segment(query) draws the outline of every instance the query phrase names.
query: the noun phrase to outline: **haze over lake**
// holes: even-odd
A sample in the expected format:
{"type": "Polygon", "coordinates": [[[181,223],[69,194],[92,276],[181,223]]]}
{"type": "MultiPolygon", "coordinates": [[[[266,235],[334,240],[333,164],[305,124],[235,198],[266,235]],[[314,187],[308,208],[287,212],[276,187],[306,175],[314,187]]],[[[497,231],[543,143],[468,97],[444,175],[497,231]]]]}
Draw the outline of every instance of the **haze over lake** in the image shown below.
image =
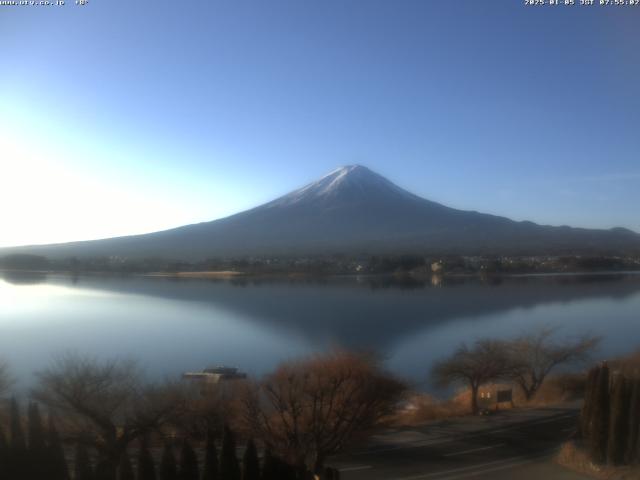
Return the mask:
{"type": "Polygon", "coordinates": [[[337,346],[353,348],[373,348],[385,355],[388,368],[414,382],[419,389],[434,390],[426,380],[432,362],[451,353],[459,343],[483,337],[508,337],[542,325],[557,326],[559,336],[574,336],[588,332],[604,336],[597,358],[622,355],[637,348],[640,335],[640,274],[508,277],[485,280],[477,278],[446,278],[440,283],[395,280],[381,277],[340,278],[316,280],[258,279],[242,278],[231,280],[178,280],[166,278],[46,275],[16,276],[5,273],[0,282],[0,351],[23,389],[33,381],[32,372],[47,365],[54,355],[70,351],[88,353],[103,358],[126,356],[137,359],[150,377],[160,378],[217,364],[235,365],[252,375],[260,375],[273,369],[280,361],[337,346]]]}

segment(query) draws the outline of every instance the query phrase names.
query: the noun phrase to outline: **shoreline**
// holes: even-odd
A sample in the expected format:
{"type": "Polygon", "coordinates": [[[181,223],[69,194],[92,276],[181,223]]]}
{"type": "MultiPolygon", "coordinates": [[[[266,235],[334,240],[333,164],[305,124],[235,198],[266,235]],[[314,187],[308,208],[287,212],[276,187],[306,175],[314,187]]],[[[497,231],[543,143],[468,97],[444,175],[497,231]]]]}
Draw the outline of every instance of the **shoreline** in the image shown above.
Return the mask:
{"type": "Polygon", "coordinates": [[[230,278],[247,275],[246,273],[242,272],[227,270],[221,271],[201,271],[161,272],[135,273],[131,275],[146,277],[171,278],[200,278],[204,279],[213,278],[230,278]]]}
{"type": "Polygon", "coordinates": [[[435,277],[444,279],[449,278],[507,278],[593,276],[630,275],[640,275],[640,270],[617,270],[595,271],[506,273],[490,273],[468,272],[432,274],[404,272],[400,273],[334,273],[300,272],[247,272],[230,270],[210,271],[149,272],[99,271],[40,270],[0,269],[0,274],[55,275],[121,276],[132,276],[151,278],[208,279],[259,278],[269,277],[274,278],[361,278],[390,277],[420,280],[426,280],[435,277]]]}

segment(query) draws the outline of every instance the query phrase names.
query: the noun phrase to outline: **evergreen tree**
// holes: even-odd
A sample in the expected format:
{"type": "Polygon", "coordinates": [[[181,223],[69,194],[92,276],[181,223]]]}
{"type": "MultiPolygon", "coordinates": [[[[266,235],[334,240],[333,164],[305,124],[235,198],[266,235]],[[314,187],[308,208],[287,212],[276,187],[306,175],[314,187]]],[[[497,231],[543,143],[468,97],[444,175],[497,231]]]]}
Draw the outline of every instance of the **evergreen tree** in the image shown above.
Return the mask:
{"type": "Polygon", "coordinates": [[[206,442],[205,449],[204,468],[203,466],[202,480],[218,480],[219,478],[218,458],[214,438],[211,432],[208,432],[206,442]]]}
{"type": "Polygon", "coordinates": [[[259,461],[257,451],[255,444],[252,439],[249,439],[247,443],[243,457],[243,480],[260,480],[260,472],[259,461]]]}
{"type": "Polygon", "coordinates": [[[11,444],[11,449],[13,453],[18,453],[22,454],[26,449],[26,443],[22,425],[19,405],[16,399],[12,397],[11,403],[10,422],[11,444]]]}
{"type": "Polygon", "coordinates": [[[43,425],[38,405],[37,403],[30,403],[28,409],[28,448],[30,452],[31,459],[40,458],[46,449],[45,431],[43,425]]]}
{"type": "Polygon", "coordinates": [[[146,438],[143,438],[140,443],[140,448],[138,458],[138,471],[137,480],[156,480],[156,471],[153,459],[149,450],[148,447],[146,438]]]}
{"type": "Polygon", "coordinates": [[[225,425],[221,452],[220,465],[220,476],[221,480],[240,480],[240,468],[236,453],[236,447],[235,436],[228,426],[225,425]]]}
{"type": "Polygon", "coordinates": [[[267,447],[264,454],[261,478],[261,480],[290,480],[305,479],[311,474],[304,466],[297,468],[282,460],[278,457],[274,455],[269,447],[267,447]]]}
{"type": "Polygon", "coordinates": [[[161,459],[159,476],[161,480],[178,480],[178,474],[176,462],[172,447],[167,443],[164,448],[161,459]]]}
{"type": "Polygon", "coordinates": [[[620,374],[615,377],[614,384],[611,396],[611,402],[608,443],[607,448],[607,463],[614,465],[619,465],[624,463],[624,458],[626,451],[626,443],[628,436],[628,417],[627,419],[629,400],[627,382],[623,375],[620,374]]]}
{"type": "Polygon", "coordinates": [[[75,455],[74,476],[74,480],[94,480],[94,474],[89,456],[87,451],[84,445],[80,443],[76,445],[75,455]]]}
{"type": "Polygon", "coordinates": [[[11,480],[16,479],[22,480],[25,476],[28,477],[30,467],[27,456],[27,449],[19,405],[16,399],[12,398],[10,408],[10,439],[7,454],[7,461],[5,467],[7,471],[6,477],[11,480]]]}
{"type": "Polygon", "coordinates": [[[271,450],[268,446],[264,453],[262,471],[261,480],[279,480],[278,464],[277,460],[273,455],[271,450]]]}
{"type": "Polygon", "coordinates": [[[118,473],[117,480],[135,480],[135,476],[128,453],[124,452],[121,456],[118,468],[118,473]]]}
{"type": "Polygon", "coordinates": [[[320,478],[323,480],[334,480],[334,469],[333,469],[330,467],[325,467],[322,475],[320,478]]]}
{"type": "Polygon", "coordinates": [[[53,419],[52,415],[49,415],[48,421],[47,442],[47,454],[48,460],[47,462],[49,470],[47,480],[69,480],[69,472],[64,453],[64,450],[53,419]]]}
{"type": "Polygon", "coordinates": [[[8,478],[8,474],[7,463],[9,457],[8,444],[2,427],[0,427],[0,479],[8,478]]]}
{"type": "Polygon", "coordinates": [[[45,436],[45,432],[38,405],[35,403],[30,403],[28,407],[28,448],[29,470],[25,473],[35,480],[46,478],[48,471],[48,454],[45,436]]]}
{"type": "Polygon", "coordinates": [[[640,463],[640,432],[639,430],[638,436],[637,443],[636,441],[635,460],[631,462],[633,463],[640,463]]]}
{"type": "Polygon", "coordinates": [[[199,480],[199,471],[197,455],[189,442],[185,439],[182,445],[180,460],[180,480],[199,480]]]}
{"type": "Polygon", "coordinates": [[[592,461],[596,463],[602,463],[606,460],[609,423],[609,367],[605,364],[599,369],[597,384],[592,406],[591,413],[590,441],[589,450],[592,461]]]}
{"type": "Polygon", "coordinates": [[[116,480],[117,476],[117,467],[112,459],[106,458],[101,458],[97,463],[95,471],[95,480],[116,480]]]}
{"type": "Polygon", "coordinates": [[[277,459],[278,469],[279,473],[278,480],[295,480],[299,479],[306,480],[308,473],[305,466],[296,467],[280,459],[277,459]]]}
{"type": "Polygon", "coordinates": [[[585,398],[581,412],[580,423],[580,433],[583,439],[589,438],[590,434],[592,417],[592,411],[597,388],[597,383],[600,367],[596,366],[591,369],[588,374],[585,389],[585,398]]]}
{"type": "Polygon", "coordinates": [[[628,431],[627,448],[625,454],[625,463],[630,464],[636,463],[640,459],[637,455],[639,444],[638,440],[640,433],[640,379],[636,379],[632,382],[628,414],[629,421],[628,426],[628,431]]]}

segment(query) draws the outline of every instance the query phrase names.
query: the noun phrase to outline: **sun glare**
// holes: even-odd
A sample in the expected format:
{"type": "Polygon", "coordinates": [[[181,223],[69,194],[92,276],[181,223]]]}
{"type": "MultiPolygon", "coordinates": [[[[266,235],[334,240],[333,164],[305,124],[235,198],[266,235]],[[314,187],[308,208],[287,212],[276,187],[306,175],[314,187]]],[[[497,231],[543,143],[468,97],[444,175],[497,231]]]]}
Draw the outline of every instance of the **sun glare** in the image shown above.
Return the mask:
{"type": "Polygon", "coordinates": [[[136,191],[126,187],[133,179],[124,179],[120,182],[104,176],[114,174],[108,170],[91,172],[82,170],[76,167],[88,162],[71,148],[64,152],[57,151],[53,146],[34,142],[12,135],[2,128],[0,132],[0,149],[4,158],[1,173],[2,184],[0,190],[0,220],[3,226],[0,247],[30,244],[41,244],[93,239],[148,232],[179,225],[182,214],[178,207],[162,199],[152,198],[142,190],[136,191]]]}

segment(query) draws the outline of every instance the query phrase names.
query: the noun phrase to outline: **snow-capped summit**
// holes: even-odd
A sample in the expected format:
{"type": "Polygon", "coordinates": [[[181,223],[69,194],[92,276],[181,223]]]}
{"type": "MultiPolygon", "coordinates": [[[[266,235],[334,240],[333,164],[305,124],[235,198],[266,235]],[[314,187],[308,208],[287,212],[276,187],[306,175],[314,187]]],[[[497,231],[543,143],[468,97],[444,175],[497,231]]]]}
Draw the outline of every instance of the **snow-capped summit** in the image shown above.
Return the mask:
{"type": "Polygon", "coordinates": [[[269,203],[264,206],[269,208],[281,206],[308,203],[344,201],[351,202],[377,199],[378,201],[389,196],[410,198],[414,196],[363,165],[349,165],[335,169],[318,180],[292,192],[269,203]]]}

